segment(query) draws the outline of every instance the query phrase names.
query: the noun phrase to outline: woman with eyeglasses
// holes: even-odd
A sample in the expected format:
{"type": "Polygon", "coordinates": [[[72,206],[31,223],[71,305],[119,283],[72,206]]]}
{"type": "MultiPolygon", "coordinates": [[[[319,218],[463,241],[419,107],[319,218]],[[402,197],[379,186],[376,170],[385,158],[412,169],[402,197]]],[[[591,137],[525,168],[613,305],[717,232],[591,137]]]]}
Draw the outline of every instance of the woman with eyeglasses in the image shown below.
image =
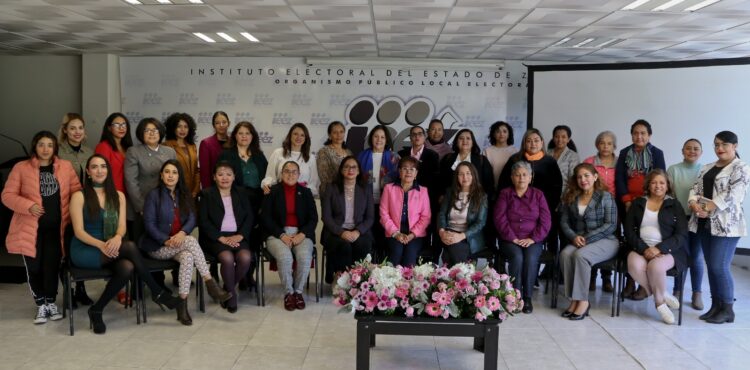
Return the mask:
{"type": "Polygon", "coordinates": [[[354,156],[345,157],[339,166],[339,173],[332,184],[327,187],[321,198],[322,221],[324,225],[321,237],[321,243],[327,251],[325,282],[331,284],[336,273],[344,271],[355,262],[363,259],[371,252],[373,241],[371,230],[374,219],[374,207],[371,188],[364,181],[359,164],[354,156]]]}
{"type": "Polygon", "coordinates": [[[388,260],[395,265],[412,266],[416,264],[418,255],[431,220],[430,200],[427,189],[421,186],[415,181],[418,173],[418,161],[410,156],[400,159],[398,164],[399,182],[388,184],[384,187],[379,208],[380,220],[387,238],[386,244],[388,252],[388,260]]]}
{"type": "Polygon", "coordinates": [[[108,162],[114,184],[117,190],[127,195],[124,177],[125,157],[127,150],[133,145],[130,130],[129,122],[126,116],[121,113],[117,112],[109,115],[105,121],[102,131],[100,141],[95,148],[94,152],[103,156],[108,162]]]}
{"type": "Polygon", "coordinates": [[[750,181],[750,166],[739,158],[737,151],[739,137],[731,131],[720,131],[714,138],[714,150],[718,161],[703,166],[697,179],[689,193],[689,207],[693,213],[689,223],[689,231],[697,233],[702,246],[707,268],[712,303],[711,307],[700,319],[717,324],[734,322],[735,316],[733,308],[734,298],[734,282],[730,267],[740,237],[747,236],[747,224],[745,218],[743,204],[750,181]]]}
{"type": "Polygon", "coordinates": [[[282,167],[282,181],[272,186],[268,195],[264,197],[263,202],[261,222],[266,237],[266,247],[277,263],[280,280],[285,291],[284,302],[284,308],[289,311],[305,309],[306,305],[302,294],[303,288],[309,274],[310,270],[318,216],[311,189],[298,184],[300,168],[296,161],[287,161],[282,167]],[[297,267],[292,268],[295,260],[297,267]]]}

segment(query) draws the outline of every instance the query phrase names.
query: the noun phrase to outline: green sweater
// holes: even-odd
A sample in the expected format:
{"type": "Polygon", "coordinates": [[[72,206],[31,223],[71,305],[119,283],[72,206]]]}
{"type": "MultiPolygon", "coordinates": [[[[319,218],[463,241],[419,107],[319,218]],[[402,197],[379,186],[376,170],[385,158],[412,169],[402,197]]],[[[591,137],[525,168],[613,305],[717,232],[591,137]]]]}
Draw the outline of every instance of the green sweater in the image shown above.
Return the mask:
{"type": "Polygon", "coordinates": [[[698,177],[702,164],[696,163],[691,164],[684,161],[670,166],[667,171],[676,198],[682,205],[687,215],[691,214],[690,208],[688,206],[688,198],[689,192],[698,177]]]}

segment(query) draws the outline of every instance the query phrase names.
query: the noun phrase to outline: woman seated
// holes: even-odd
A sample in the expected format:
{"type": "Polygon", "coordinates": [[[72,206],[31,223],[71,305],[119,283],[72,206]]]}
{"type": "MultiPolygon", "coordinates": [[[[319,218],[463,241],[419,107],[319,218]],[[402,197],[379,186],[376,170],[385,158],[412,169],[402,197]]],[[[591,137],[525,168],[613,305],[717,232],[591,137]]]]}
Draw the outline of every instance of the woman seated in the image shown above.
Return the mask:
{"type": "Polygon", "coordinates": [[[298,183],[300,167],[295,161],[288,161],[282,166],[281,177],[282,181],[272,186],[268,195],[264,197],[262,209],[262,226],[267,237],[266,242],[266,248],[276,261],[281,282],[285,290],[284,303],[285,310],[305,309],[305,303],[302,293],[304,285],[309,275],[318,216],[312,193],[310,189],[298,183]],[[293,263],[296,259],[296,266],[293,270],[293,263]]]}
{"type": "Polygon", "coordinates": [[[121,240],[126,231],[126,208],[125,197],[122,192],[116,190],[107,161],[100,154],[94,154],[86,163],[87,180],[82,190],[73,194],[70,204],[70,211],[74,234],[71,244],[71,262],[78,267],[91,269],[108,268],[113,272],[99,299],[89,308],[88,314],[94,334],[102,334],[106,332],[106,327],[102,317],[103,308],[110,302],[132,277],[133,271],[143,280],[152,292],[152,298],[157,304],[181,310],[184,301],[171,295],[158,285],[147,268],[135,243],[121,240]]]}
{"type": "Polygon", "coordinates": [[[241,188],[233,186],[236,177],[231,163],[224,161],[219,161],[214,168],[214,179],[215,185],[201,192],[199,225],[201,237],[205,244],[203,247],[216,257],[221,266],[220,271],[225,290],[231,294],[231,298],[226,301],[220,301],[222,308],[226,308],[229,313],[235,313],[237,309],[237,294],[235,288],[238,281],[245,276],[250,267],[252,261],[249,243],[250,233],[253,226],[254,214],[248,197],[241,188]]]}
{"type": "Polygon", "coordinates": [[[365,181],[356,157],[350,155],[344,158],[339,165],[339,169],[332,183],[326,187],[321,199],[322,219],[324,226],[321,236],[321,241],[327,252],[328,257],[326,269],[325,282],[329,284],[333,281],[334,274],[343,271],[355,262],[365,258],[371,252],[373,241],[371,230],[374,219],[374,209],[372,189],[365,181]]]}
{"type": "Polygon", "coordinates": [[[448,190],[440,208],[437,218],[438,238],[437,243],[443,251],[443,262],[449,265],[468,261],[471,255],[485,248],[483,230],[486,222],[487,208],[487,197],[482,188],[476,168],[469,162],[462,162],[457,165],[453,178],[452,185],[448,190]]]}
{"type": "Polygon", "coordinates": [[[632,250],[628,255],[628,272],[639,285],[645,289],[647,295],[653,294],[656,309],[665,323],[673,325],[675,318],[670,309],[679,309],[679,301],[666,290],[666,272],[677,265],[677,271],[685,271],[687,264],[687,253],[684,247],[687,240],[687,222],[684,216],[685,212],[679,202],[672,195],[672,187],[665,171],[661,169],[653,169],[646,177],[644,187],[644,196],[633,200],[625,218],[624,233],[628,245],[632,250]]]}
{"type": "Polygon", "coordinates": [[[224,303],[231,298],[231,294],[220,288],[216,282],[211,276],[203,253],[198,242],[191,234],[196,225],[196,216],[191,189],[186,185],[181,166],[177,160],[169,160],[161,167],[159,185],[147,194],[144,206],[144,213],[145,233],[140,240],[140,248],[146,252],[152,258],[161,260],[174,259],[180,263],[180,270],[178,276],[179,296],[185,302],[178,311],[178,320],[184,325],[192,325],[192,320],[187,310],[187,300],[190,290],[193,268],[195,266],[205,281],[208,294],[214,299],[224,303]]]}
{"type": "Polygon", "coordinates": [[[394,265],[413,266],[417,261],[417,257],[422,245],[422,239],[426,236],[426,232],[431,220],[430,202],[427,189],[416,183],[418,167],[418,161],[410,156],[399,159],[398,168],[400,181],[388,184],[383,188],[379,210],[380,214],[380,221],[385,231],[388,258],[394,265]]]}
{"type": "Polygon", "coordinates": [[[551,216],[543,191],[529,185],[532,180],[533,174],[531,164],[525,161],[517,161],[512,165],[511,172],[512,187],[505,188],[499,193],[494,212],[494,221],[500,240],[500,251],[509,261],[508,274],[514,278],[513,287],[521,291],[524,302],[523,313],[531,313],[533,309],[531,298],[533,291],[533,285],[536,280],[543,243],[551,227],[551,216]]]}
{"type": "Polygon", "coordinates": [[[588,299],[591,269],[593,265],[613,258],[617,253],[619,244],[614,234],[617,223],[617,208],[613,197],[600,177],[595,167],[588,163],[581,163],[575,167],[563,197],[560,212],[560,227],[570,244],[563,249],[560,254],[566,296],[570,299],[570,306],[561,314],[571,320],[581,320],[587,316],[590,305],[588,299]]]}

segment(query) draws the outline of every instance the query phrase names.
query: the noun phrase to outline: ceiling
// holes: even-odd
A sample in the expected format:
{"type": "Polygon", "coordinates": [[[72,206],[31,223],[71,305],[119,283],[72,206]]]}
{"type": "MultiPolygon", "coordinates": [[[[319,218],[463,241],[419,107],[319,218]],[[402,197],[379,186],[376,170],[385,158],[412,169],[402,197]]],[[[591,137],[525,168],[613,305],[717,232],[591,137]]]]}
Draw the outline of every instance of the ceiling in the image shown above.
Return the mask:
{"type": "Polygon", "coordinates": [[[173,0],[174,5],[159,5],[156,0],[141,0],[144,5],[132,5],[122,0],[0,0],[0,54],[8,55],[109,53],[120,55],[362,57],[497,59],[543,61],[602,62],[660,61],[744,57],[750,56],[750,0],[724,0],[694,12],[682,10],[703,0],[686,0],[667,11],[655,12],[649,10],[669,0],[653,0],[635,10],[620,10],[634,0],[204,0],[202,5],[189,4],[189,0],[173,0]],[[193,32],[202,32],[215,39],[217,43],[207,43],[195,36],[193,32]],[[261,41],[254,44],[240,36],[240,32],[249,32],[261,41]],[[224,32],[237,39],[237,43],[225,42],[216,32],[224,32]],[[589,39],[585,45],[574,46],[589,39]]]}

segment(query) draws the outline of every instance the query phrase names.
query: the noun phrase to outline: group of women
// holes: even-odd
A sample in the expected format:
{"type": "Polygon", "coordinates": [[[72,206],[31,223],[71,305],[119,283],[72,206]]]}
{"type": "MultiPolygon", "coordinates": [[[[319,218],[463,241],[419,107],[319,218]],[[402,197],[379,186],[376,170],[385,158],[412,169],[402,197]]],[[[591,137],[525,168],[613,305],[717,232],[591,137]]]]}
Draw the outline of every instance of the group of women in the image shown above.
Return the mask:
{"type": "Polygon", "coordinates": [[[470,261],[476,253],[499,244],[499,269],[507,258],[514,286],[522,292],[525,313],[533,312],[531,299],[543,246],[556,251],[559,242],[565,292],[571,303],[562,315],[572,320],[583,320],[589,311],[588,293],[594,283],[591,266],[617,255],[620,223],[630,252],[627,258],[630,275],[641,287],[623,292],[630,297],[654,295],[657,309],[665,322],[672,322],[677,299],[666,291],[666,270],[691,268],[693,308],[702,309],[700,290],[704,251],[712,297],[712,307],[702,318],[709,322],[733,322],[733,289],[729,265],[739,237],[746,234],[742,205],[750,169],[736,154],[737,136],[727,130],[717,134],[713,144],[719,161],[700,167],[701,144],[696,138],[685,142],[683,162],[664,170],[663,153],[649,142],[652,127],[645,120],[636,121],[631,128],[633,143],[615,156],[616,138],[610,131],[596,137],[597,154],[580,162],[569,126],[556,126],[546,153],[541,132],[531,128],[523,136],[519,151],[513,145],[513,127],[502,121],[490,126],[489,147],[481,151],[470,129],[459,130],[447,145],[441,120],[432,120],[427,131],[417,125],[410,130],[411,146],[395,154],[389,128],[377,125],[368,133],[367,148],[355,156],[345,145],[345,125],[335,120],[328,127],[328,140],[315,156],[311,151],[312,138],[304,123],[293,124],[282,144],[267,160],[260,146],[258,132],[251,122],[238,122],[229,133],[230,120],[223,111],[212,116],[214,134],[195,145],[196,123],[188,114],[174,113],[164,124],[153,118],[141,119],[135,130],[139,145],[133,145],[128,117],[115,112],[106,119],[99,144],[92,150],[85,145],[85,123],[79,114],[66,114],[58,137],[46,130],[33,137],[31,158],[14,166],[2,194],[2,202],[14,211],[7,243],[10,252],[23,254],[37,308],[35,324],[62,318],[55,304],[59,266],[64,252],[75,267],[108,269],[113,273],[97,302],[91,302],[81,284],[73,295],[80,304],[92,304],[88,312],[95,333],[104,333],[103,307],[119,293],[134,273],[149,286],[154,302],[177,310],[177,318],[184,326],[193,323],[186,306],[194,267],[204,279],[209,295],[231,314],[237,311],[239,281],[252,286],[252,266],[262,243],[277,262],[286,310],[305,309],[302,289],[310,270],[318,216],[314,198],[321,199],[323,230],[320,240],[328,255],[325,280],[330,283],[337,273],[371,253],[400,265],[415,265],[420,256],[449,264],[470,261]],[[179,293],[174,297],[157,274],[149,273],[143,258],[178,260],[180,268],[174,279],[179,293]],[[219,263],[222,286],[212,276],[204,254],[211,254],[219,263]],[[198,226],[199,238],[191,236],[198,226]]]}

